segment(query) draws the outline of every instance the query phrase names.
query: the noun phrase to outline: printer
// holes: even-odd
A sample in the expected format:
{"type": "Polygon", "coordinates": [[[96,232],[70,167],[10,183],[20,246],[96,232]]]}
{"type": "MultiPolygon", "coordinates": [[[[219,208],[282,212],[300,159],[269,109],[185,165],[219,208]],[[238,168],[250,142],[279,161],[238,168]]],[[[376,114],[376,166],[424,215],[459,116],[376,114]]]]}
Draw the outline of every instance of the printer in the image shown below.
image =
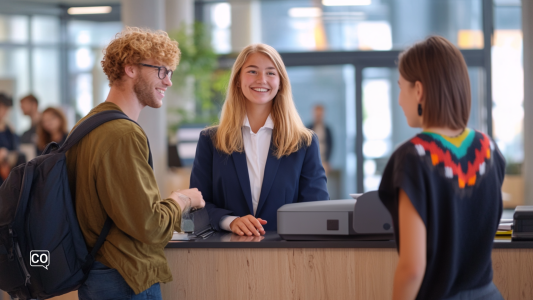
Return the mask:
{"type": "Polygon", "coordinates": [[[390,240],[394,238],[391,215],[379,199],[377,190],[362,194],[355,199],[343,200],[331,200],[307,202],[287,204],[279,208],[277,212],[277,227],[278,233],[284,240],[390,240]]]}

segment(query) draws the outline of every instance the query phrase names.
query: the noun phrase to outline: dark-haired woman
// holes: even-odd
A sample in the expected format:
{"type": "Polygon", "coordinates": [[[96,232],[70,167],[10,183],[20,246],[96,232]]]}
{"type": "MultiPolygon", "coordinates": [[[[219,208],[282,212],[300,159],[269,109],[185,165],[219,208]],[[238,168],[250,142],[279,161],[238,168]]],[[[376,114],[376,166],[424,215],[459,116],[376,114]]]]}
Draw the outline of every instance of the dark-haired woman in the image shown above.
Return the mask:
{"type": "Polygon", "coordinates": [[[61,146],[66,139],[68,135],[67,128],[67,122],[65,117],[62,111],[57,108],[50,107],[42,112],[40,121],[37,128],[37,155],[40,155],[48,144],[51,142],[56,142],[61,146]]]}
{"type": "Polygon", "coordinates": [[[503,299],[492,280],[491,252],[494,238],[502,212],[501,188],[504,177],[505,162],[495,143],[486,134],[467,128],[471,102],[469,78],[465,62],[459,50],[443,37],[430,37],[406,50],[399,56],[400,88],[399,103],[411,127],[421,128],[422,132],[399,147],[394,153],[387,164],[379,190],[380,198],[392,215],[396,236],[399,259],[394,280],[393,299],[503,299]]]}

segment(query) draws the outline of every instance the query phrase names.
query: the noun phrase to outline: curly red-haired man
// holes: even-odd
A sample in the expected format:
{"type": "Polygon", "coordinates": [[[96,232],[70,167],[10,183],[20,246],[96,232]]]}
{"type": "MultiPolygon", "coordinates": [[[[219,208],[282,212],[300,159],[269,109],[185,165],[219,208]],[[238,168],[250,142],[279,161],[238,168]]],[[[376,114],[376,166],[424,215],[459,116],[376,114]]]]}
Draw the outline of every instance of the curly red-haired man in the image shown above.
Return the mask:
{"type": "MultiPolygon", "coordinates": [[[[174,230],[180,231],[181,213],[191,207],[203,207],[205,203],[198,189],[175,191],[167,199],[162,199],[152,170],[148,162],[149,148],[145,134],[139,126],[127,120],[122,119],[108,122],[93,130],[67,152],[67,162],[71,191],[75,195],[76,211],[82,232],[89,247],[94,245],[108,216],[114,221],[105,242],[96,256],[96,260],[85,283],[78,290],[79,299],[161,299],[160,282],[168,282],[173,279],[163,251],[174,230]]],[[[94,114],[108,110],[120,110],[136,122],[143,107],[160,108],[166,89],[172,85],[171,79],[173,71],[179,63],[180,53],[177,42],[171,40],[164,31],[153,32],[137,28],[126,28],[105,48],[102,67],[109,80],[110,91],[106,101],[97,106],[85,117],[78,124],[94,114]]]]}

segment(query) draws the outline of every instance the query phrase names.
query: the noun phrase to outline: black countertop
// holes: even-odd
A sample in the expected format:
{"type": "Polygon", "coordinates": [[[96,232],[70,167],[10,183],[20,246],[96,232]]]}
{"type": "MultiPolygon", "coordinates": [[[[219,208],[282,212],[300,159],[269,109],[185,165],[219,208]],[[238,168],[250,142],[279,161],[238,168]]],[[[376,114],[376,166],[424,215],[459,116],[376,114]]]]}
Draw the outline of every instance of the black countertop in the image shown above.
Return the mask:
{"type": "MultiPolygon", "coordinates": [[[[205,239],[199,239],[187,241],[171,241],[165,248],[395,248],[395,242],[391,240],[385,241],[362,241],[348,240],[326,241],[285,241],[275,232],[267,232],[265,236],[261,237],[241,237],[232,233],[224,232],[217,232],[205,239]]],[[[514,248],[518,249],[533,248],[533,242],[523,241],[512,241],[509,239],[502,240],[497,238],[494,243],[494,248],[514,248]]]]}

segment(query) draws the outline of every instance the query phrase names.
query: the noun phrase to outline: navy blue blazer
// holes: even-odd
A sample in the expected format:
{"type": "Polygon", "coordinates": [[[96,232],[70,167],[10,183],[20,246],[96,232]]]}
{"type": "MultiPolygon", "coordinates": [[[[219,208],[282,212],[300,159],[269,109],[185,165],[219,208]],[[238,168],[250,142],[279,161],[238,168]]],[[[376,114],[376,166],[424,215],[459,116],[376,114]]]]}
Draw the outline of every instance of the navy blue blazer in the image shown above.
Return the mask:
{"type": "MultiPolygon", "coordinates": [[[[214,146],[210,136],[216,132],[216,128],[202,131],[198,143],[190,181],[190,188],[198,188],[202,193],[212,227],[217,230],[221,230],[219,224],[222,217],[226,215],[238,216],[253,215],[253,208],[251,190],[245,152],[235,152],[230,155],[219,152],[214,146]]],[[[273,155],[274,147],[272,141],[267,159],[260,197],[255,217],[265,219],[268,223],[262,227],[266,230],[277,230],[277,210],[285,204],[299,202],[325,200],[329,200],[329,195],[327,189],[325,172],[321,163],[317,136],[313,135],[311,146],[305,146],[296,152],[278,159],[273,155]]]]}

